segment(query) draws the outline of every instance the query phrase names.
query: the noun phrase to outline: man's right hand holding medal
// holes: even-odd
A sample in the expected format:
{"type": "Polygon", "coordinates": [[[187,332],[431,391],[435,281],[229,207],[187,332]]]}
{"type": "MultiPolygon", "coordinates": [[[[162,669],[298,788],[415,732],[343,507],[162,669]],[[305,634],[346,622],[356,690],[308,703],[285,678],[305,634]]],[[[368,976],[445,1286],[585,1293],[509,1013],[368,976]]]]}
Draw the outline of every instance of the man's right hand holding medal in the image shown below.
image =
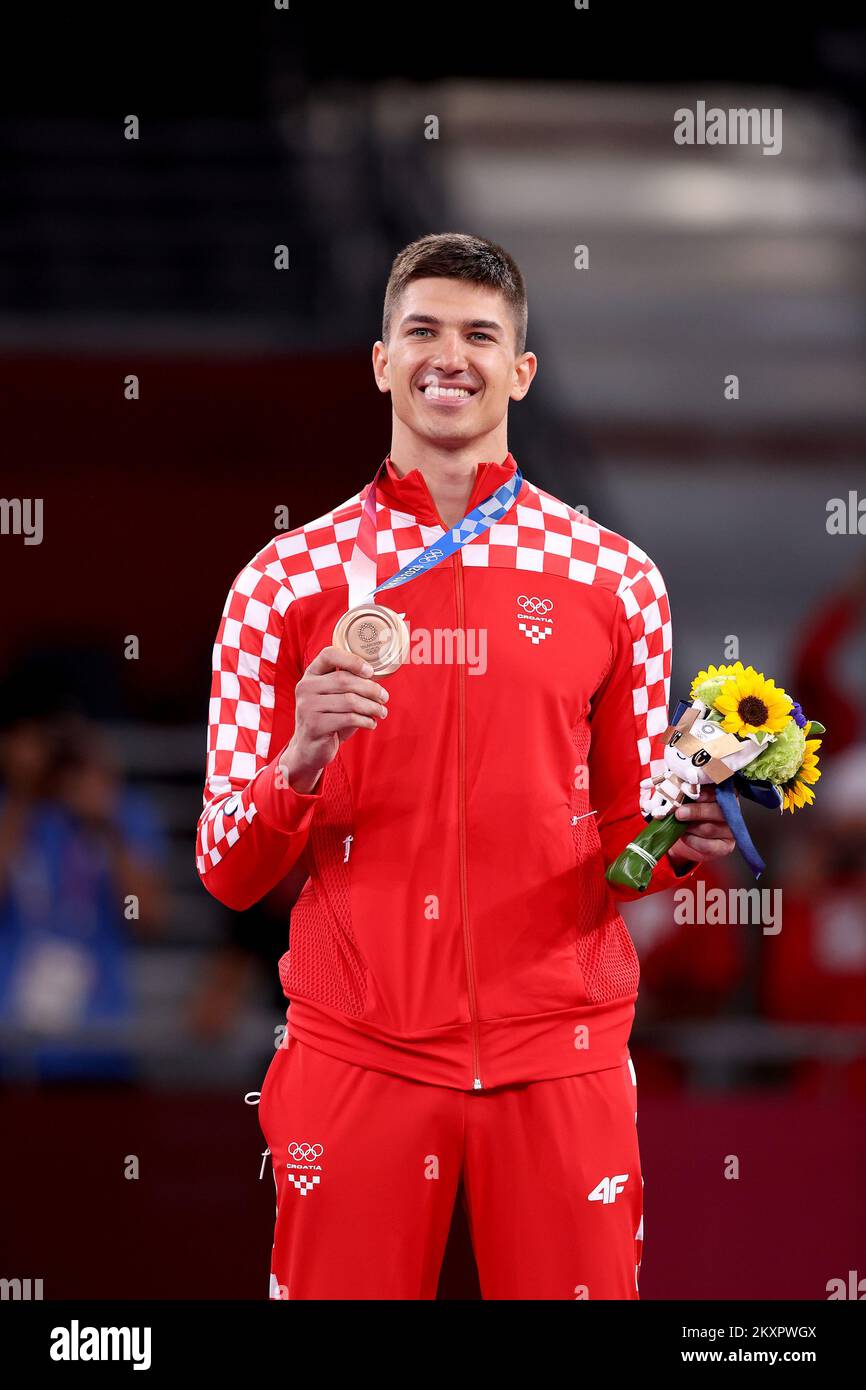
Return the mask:
{"type": "Polygon", "coordinates": [[[376,729],[379,720],[387,717],[388,691],[373,677],[373,668],[359,655],[330,645],[323,649],[308,666],[295,690],[295,731],[280,760],[280,767],[292,789],[302,793],[312,793],[324,769],[335,757],[342,743],[360,729],[376,729]]]}

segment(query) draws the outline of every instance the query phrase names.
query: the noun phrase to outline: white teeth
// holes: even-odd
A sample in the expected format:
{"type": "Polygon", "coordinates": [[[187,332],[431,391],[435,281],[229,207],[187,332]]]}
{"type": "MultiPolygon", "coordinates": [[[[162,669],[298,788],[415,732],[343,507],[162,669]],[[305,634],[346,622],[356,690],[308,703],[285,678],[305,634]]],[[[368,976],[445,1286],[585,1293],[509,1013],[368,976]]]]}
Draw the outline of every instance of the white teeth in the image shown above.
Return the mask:
{"type": "Polygon", "coordinates": [[[463,388],[442,388],[437,385],[431,384],[425,387],[424,393],[427,398],[454,399],[467,398],[472,394],[463,388]]]}

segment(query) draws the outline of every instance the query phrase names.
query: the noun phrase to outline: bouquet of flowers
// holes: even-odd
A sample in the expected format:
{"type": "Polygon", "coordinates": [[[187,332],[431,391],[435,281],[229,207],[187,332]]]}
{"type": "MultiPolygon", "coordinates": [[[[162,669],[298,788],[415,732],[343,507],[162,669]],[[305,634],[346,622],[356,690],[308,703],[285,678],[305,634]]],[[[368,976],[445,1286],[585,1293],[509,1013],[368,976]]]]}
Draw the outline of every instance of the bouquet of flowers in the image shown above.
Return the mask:
{"type": "Polygon", "coordinates": [[[690,826],[673,814],[685,798],[697,799],[702,785],[714,783],[718,800],[739,849],[757,878],[765,867],[748,834],[739,805],[738,793],[769,809],[794,811],[814,801],[813,785],[820,776],[817,753],[825,727],[816,720],[807,720],[800,706],[770,679],[739,661],[730,665],[710,666],[695,677],[690,690],[691,704],[680,700],[666,735],[664,774],[641,781],[640,808],[649,825],[625,847],[605,873],[609,882],[642,891],[648,887],[658,860],[690,826]]]}

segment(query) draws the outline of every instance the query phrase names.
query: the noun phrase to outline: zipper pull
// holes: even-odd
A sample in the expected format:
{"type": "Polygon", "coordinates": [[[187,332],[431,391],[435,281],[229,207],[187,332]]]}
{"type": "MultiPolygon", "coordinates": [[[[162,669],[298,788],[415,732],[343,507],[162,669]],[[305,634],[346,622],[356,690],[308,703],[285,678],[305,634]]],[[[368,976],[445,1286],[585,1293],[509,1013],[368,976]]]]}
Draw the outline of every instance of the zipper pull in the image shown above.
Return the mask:
{"type": "Polygon", "coordinates": [[[350,834],[343,841],[345,848],[344,863],[348,862],[350,851],[350,847],[354,837],[350,834]]]}
{"type": "Polygon", "coordinates": [[[473,1089],[475,1090],[479,1090],[483,1089],[482,1082],[480,1078],[476,1077],[474,1080],[473,1089]]]}

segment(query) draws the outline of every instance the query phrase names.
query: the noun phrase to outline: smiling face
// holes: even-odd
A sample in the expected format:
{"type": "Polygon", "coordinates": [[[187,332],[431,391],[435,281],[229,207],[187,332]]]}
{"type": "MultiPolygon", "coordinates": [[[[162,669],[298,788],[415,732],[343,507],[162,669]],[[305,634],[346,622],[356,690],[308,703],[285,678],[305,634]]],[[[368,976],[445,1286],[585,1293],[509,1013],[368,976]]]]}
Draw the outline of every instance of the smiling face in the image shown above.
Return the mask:
{"type": "Polygon", "coordinates": [[[667,769],[692,785],[696,783],[705,784],[711,780],[704,768],[713,755],[712,744],[716,742],[727,743],[722,729],[716,722],[698,719],[693,723],[688,733],[702,745],[699,749],[683,753],[677,746],[683,736],[679,731],[672,733],[665,750],[665,761],[667,769]]]}
{"type": "Polygon", "coordinates": [[[378,341],[373,350],[373,364],[379,390],[391,392],[395,425],[425,441],[445,447],[460,447],[494,434],[505,424],[509,401],[523,399],[538,365],[532,353],[515,354],[515,325],[505,296],[498,290],[464,280],[428,277],[410,281],[394,307],[387,344],[378,341]]]}

